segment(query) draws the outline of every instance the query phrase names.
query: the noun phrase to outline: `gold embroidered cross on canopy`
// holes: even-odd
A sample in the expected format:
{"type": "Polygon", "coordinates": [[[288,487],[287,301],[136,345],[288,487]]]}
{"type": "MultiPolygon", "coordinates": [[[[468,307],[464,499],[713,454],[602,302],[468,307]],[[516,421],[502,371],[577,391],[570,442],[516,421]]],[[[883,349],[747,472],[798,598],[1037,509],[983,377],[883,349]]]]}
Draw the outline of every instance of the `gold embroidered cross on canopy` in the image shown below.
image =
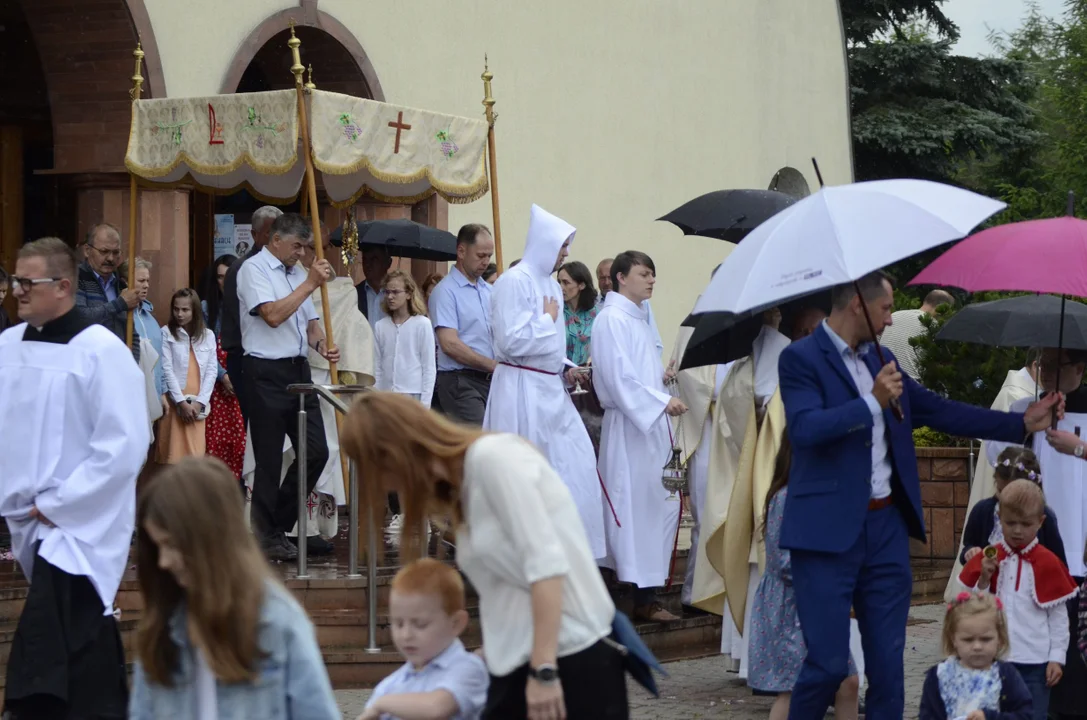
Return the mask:
{"type": "MultiPolygon", "coordinates": [[[[489,191],[485,163],[488,122],[399,106],[331,92],[308,90],[307,115],[311,130],[312,160],[332,204],[345,208],[366,194],[386,202],[414,203],[436,193],[452,203],[470,203],[489,191]]],[[[245,188],[267,202],[285,203],[297,197],[306,171],[299,144],[299,116],[295,89],[276,91],[188,98],[138,99],[133,102],[131,132],[125,162],[129,171],[144,180],[159,183],[193,183],[207,191],[223,193],[245,188]]]]}

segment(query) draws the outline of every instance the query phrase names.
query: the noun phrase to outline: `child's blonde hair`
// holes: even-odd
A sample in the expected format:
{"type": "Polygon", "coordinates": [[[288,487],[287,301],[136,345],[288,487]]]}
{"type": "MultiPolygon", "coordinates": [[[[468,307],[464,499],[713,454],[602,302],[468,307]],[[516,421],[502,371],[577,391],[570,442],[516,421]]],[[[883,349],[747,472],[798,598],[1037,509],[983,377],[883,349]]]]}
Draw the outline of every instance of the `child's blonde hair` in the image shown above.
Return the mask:
{"type": "Polygon", "coordinates": [[[962,592],[948,605],[942,633],[943,654],[950,656],[955,655],[954,636],[959,622],[963,619],[991,613],[993,615],[998,639],[997,658],[1004,657],[1010,646],[1006,619],[1001,601],[992,594],[980,592],[962,592]]]}
{"type": "Polygon", "coordinates": [[[1024,479],[1039,484],[1041,483],[1041,474],[1040,465],[1037,457],[1033,451],[1025,447],[1012,445],[1006,448],[999,454],[994,471],[994,478],[1001,483],[1008,483],[1015,480],[1024,479]]]}
{"type": "Polygon", "coordinates": [[[391,591],[402,594],[418,594],[440,596],[444,612],[448,615],[464,610],[466,605],[465,590],[463,580],[459,572],[450,566],[432,558],[421,558],[406,565],[397,572],[391,584],[391,591]]]}
{"type": "Polygon", "coordinates": [[[1019,479],[1009,483],[1000,493],[1000,513],[1007,511],[1026,518],[1031,518],[1045,515],[1045,499],[1043,490],[1039,485],[1029,480],[1019,479]]]}
{"type": "MultiPolygon", "coordinates": [[[[391,281],[400,279],[407,295],[407,309],[410,316],[422,315],[427,317],[427,308],[423,301],[417,285],[411,275],[400,270],[393,270],[386,275],[382,284],[383,289],[387,289],[391,281]]],[[[381,309],[387,315],[391,315],[386,296],[381,299],[381,309]]]]}

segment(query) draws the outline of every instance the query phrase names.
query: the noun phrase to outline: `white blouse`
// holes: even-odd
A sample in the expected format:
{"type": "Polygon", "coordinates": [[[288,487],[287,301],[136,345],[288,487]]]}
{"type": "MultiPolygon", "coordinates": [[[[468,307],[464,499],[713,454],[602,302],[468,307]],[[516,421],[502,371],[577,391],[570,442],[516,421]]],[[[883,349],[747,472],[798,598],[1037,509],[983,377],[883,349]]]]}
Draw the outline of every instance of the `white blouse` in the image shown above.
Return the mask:
{"type": "Polygon", "coordinates": [[[466,454],[461,495],[466,525],[457,531],[457,562],[479,595],[484,655],[491,675],[505,676],[530,660],[533,643],[531,584],[558,576],[565,577],[557,656],[564,657],[580,652],[609,635],[616,610],[591,553],[588,538],[569,490],[545,459],[530,443],[513,434],[486,434],[470,446],[466,454]]]}
{"type": "Polygon", "coordinates": [[[434,331],[429,319],[421,314],[409,317],[402,325],[396,325],[390,317],[383,317],[374,325],[374,349],[375,389],[406,394],[419,394],[421,402],[428,408],[431,404],[436,374],[436,357],[434,331]]]}
{"type": "MultiPolygon", "coordinates": [[[[168,393],[176,404],[185,400],[184,387],[188,372],[190,340],[188,334],[183,328],[179,328],[179,339],[174,337],[168,326],[163,326],[161,330],[162,334],[162,370],[168,393]]],[[[191,345],[199,368],[201,380],[199,393],[195,396],[205,409],[210,409],[210,400],[217,376],[218,366],[216,339],[214,333],[209,329],[205,329],[204,336],[191,345]]]]}

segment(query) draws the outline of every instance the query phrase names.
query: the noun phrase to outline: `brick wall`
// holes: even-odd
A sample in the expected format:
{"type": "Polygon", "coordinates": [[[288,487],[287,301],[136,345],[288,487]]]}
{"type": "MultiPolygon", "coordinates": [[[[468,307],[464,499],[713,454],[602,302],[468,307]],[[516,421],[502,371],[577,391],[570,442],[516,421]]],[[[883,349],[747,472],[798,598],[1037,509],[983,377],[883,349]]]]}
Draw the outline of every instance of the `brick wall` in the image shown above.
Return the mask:
{"type": "MultiPolygon", "coordinates": [[[[32,30],[48,85],[55,141],[55,169],[65,172],[117,170],[123,167],[129,132],[131,103],[128,94],[134,65],[132,53],[138,41],[131,17],[123,0],[98,0],[74,3],[69,0],[22,0],[27,20],[32,30]]],[[[149,97],[146,82],[144,96],[149,97]]]]}
{"type": "MultiPolygon", "coordinates": [[[[911,557],[935,560],[952,560],[956,555],[964,524],[969,499],[970,481],[969,469],[970,459],[970,450],[966,448],[916,448],[921,490],[921,498],[928,541],[926,545],[911,539],[911,557]]],[[[975,463],[977,450],[975,446],[975,463]]]]}

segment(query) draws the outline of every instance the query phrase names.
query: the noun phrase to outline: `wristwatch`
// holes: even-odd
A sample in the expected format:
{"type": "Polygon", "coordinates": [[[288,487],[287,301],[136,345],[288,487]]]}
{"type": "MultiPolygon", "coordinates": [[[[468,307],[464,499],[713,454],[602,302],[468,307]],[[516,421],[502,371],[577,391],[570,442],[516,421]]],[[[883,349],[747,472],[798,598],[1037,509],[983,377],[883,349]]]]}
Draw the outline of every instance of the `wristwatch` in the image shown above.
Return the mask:
{"type": "Polygon", "coordinates": [[[1073,451],[1073,455],[1077,458],[1084,458],[1085,452],[1085,445],[1081,442],[1075,447],[1073,451]]]}
{"type": "Polygon", "coordinates": [[[529,669],[529,675],[542,684],[551,684],[557,682],[559,678],[558,669],[554,664],[543,664],[537,667],[529,669]]]}

